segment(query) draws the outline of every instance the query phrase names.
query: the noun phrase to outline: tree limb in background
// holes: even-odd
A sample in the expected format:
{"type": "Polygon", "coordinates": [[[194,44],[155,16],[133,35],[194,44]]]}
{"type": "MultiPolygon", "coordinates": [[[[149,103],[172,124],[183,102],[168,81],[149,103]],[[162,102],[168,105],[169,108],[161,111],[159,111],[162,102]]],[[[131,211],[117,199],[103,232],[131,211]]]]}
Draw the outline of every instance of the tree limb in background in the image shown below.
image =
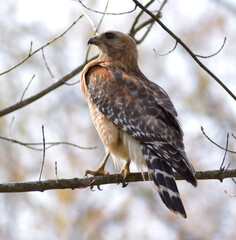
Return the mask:
{"type": "Polygon", "coordinates": [[[42,130],[43,144],[43,156],[40,172],[39,177],[39,181],[41,181],[41,179],[43,171],[45,160],[45,154],[46,156],[45,152],[46,154],[45,147],[45,136],[44,129],[44,125],[42,125],[42,130]]]}
{"type": "Polygon", "coordinates": [[[177,40],[173,48],[166,53],[160,54],[161,53],[156,53],[158,52],[154,49],[153,49],[155,53],[159,56],[165,56],[170,54],[171,53],[177,48],[178,43],[177,40]]]}
{"type": "Polygon", "coordinates": [[[77,20],[73,22],[69,28],[68,28],[61,34],[57,37],[55,38],[51,41],[47,43],[33,52],[32,51],[33,42],[31,40],[30,50],[27,57],[25,58],[17,64],[5,71],[1,73],[0,72],[0,76],[5,74],[11,71],[16,68],[22,64],[35,54],[41,50],[48,46],[63,36],[84,16],[82,14],[77,20]]]}
{"type": "Polygon", "coordinates": [[[193,59],[197,62],[199,66],[207,72],[214,80],[218,82],[225,91],[236,101],[236,97],[225,85],[221,80],[204,65],[198,58],[183,41],[168,28],[162,23],[158,17],[157,17],[138,1],[137,0],[133,0],[134,3],[141,9],[145,12],[151,17],[171,36],[186,50],[193,59]]]}
{"type": "Polygon", "coordinates": [[[23,92],[20,100],[21,102],[23,100],[24,96],[30,85],[35,77],[35,74],[34,74],[29,82],[27,86],[23,92]]]}
{"type": "MultiPolygon", "coordinates": [[[[40,146],[43,146],[43,143],[34,143],[30,142],[30,143],[18,141],[18,140],[1,136],[0,135],[0,139],[3,140],[14,143],[21,145],[30,149],[38,151],[43,151],[44,149],[40,146]]],[[[54,146],[61,145],[67,145],[75,147],[81,149],[95,149],[98,147],[84,147],[74,144],[75,143],[66,142],[60,141],[62,142],[45,142],[45,149],[46,150],[54,146]]]]}
{"type": "Polygon", "coordinates": [[[93,12],[96,13],[104,15],[104,14],[109,15],[119,15],[128,14],[134,12],[136,10],[137,6],[135,5],[133,9],[129,11],[126,12],[114,13],[99,11],[98,11],[94,9],[92,9],[88,7],[80,0],[77,1],[82,5],[82,6],[88,10],[93,12]]]}
{"type": "MultiPolygon", "coordinates": [[[[99,22],[97,27],[95,27],[95,25],[92,21],[88,14],[84,11],[86,10],[83,10],[85,14],[85,15],[88,19],[89,21],[92,25],[94,31],[94,35],[96,35],[98,32],[104,18],[106,14],[109,2],[109,0],[107,0],[107,2],[105,8],[104,13],[101,18],[99,22]]],[[[89,54],[91,47],[91,45],[89,45],[87,50],[86,55],[85,61],[86,61],[87,63],[89,54]]],[[[83,6],[85,6],[82,3],[80,4],[83,6]]]]}
{"type": "Polygon", "coordinates": [[[52,78],[55,78],[54,75],[51,70],[46,60],[46,58],[44,52],[44,48],[40,49],[42,50],[42,57],[47,70],[48,70],[49,73],[52,78]]]}
{"type": "Polygon", "coordinates": [[[224,48],[227,38],[225,36],[224,39],[223,43],[218,51],[212,54],[207,56],[203,56],[201,55],[195,54],[196,57],[203,58],[210,58],[215,56],[220,53],[223,48],[224,48]]]}
{"type": "MultiPolygon", "coordinates": [[[[4,116],[21,108],[22,108],[39,99],[52,91],[61,86],[66,82],[72,78],[77,74],[82,71],[83,68],[86,64],[86,62],[82,64],[68,74],[63,77],[59,80],[47,88],[36,94],[28,98],[13,105],[2,110],[0,110],[0,117],[4,116]]],[[[97,56],[93,57],[95,58],[90,59],[90,61],[96,58],[97,56]]]]}
{"type": "MultiPolygon", "coordinates": [[[[229,150],[228,148],[225,148],[221,146],[212,140],[205,132],[203,127],[201,125],[201,130],[203,134],[208,140],[219,148],[226,151],[227,152],[233,153],[236,154],[236,151],[229,150]]],[[[231,135],[234,137],[233,132],[231,135]]],[[[229,136],[227,134],[227,140],[229,136]]]]}
{"type": "MultiPolygon", "coordinates": [[[[126,177],[125,180],[122,174],[115,174],[109,175],[105,177],[103,176],[90,177],[67,179],[61,179],[41,181],[35,181],[20,183],[8,183],[0,184],[0,193],[13,192],[19,192],[40,191],[42,192],[47,190],[64,189],[71,189],[73,190],[79,188],[85,188],[97,186],[108,184],[117,184],[121,183],[122,184],[132,182],[137,182],[144,181],[141,173],[132,173],[126,177]]],[[[204,171],[196,171],[196,178],[199,180],[205,180],[214,179],[222,181],[226,178],[231,178],[236,177],[236,169],[231,169],[233,170],[228,170],[224,171],[220,170],[204,171]]],[[[178,173],[174,173],[176,180],[184,180],[178,173]]],[[[150,180],[147,172],[142,175],[144,175],[145,180],[150,180]]]]}

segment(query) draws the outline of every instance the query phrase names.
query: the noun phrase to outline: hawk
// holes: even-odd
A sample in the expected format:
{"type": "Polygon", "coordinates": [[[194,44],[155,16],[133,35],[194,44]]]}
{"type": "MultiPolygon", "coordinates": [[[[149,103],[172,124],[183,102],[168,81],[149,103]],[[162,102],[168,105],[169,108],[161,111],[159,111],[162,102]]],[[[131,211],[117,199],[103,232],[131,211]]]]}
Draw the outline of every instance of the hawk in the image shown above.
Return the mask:
{"type": "Polygon", "coordinates": [[[105,169],[106,162],[111,154],[115,165],[118,165],[121,160],[126,161],[121,171],[125,178],[130,172],[129,168],[131,161],[135,162],[138,168],[142,170],[142,166],[146,166],[151,177],[157,187],[160,196],[165,205],[173,212],[181,215],[185,218],[187,217],[175,180],[173,173],[173,169],[179,173],[184,179],[196,187],[197,183],[195,176],[195,170],[189,161],[185,152],[185,148],[183,142],[183,133],[177,118],[177,113],[168,95],[161,87],[150,81],[145,77],[139,68],[138,63],[138,53],[134,39],[127,35],[117,31],[108,31],[89,39],[88,44],[96,45],[99,49],[99,57],[86,65],[83,70],[81,77],[81,88],[89,107],[93,123],[104,145],[106,151],[106,155],[99,167],[95,171],[87,170],[85,174],[100,175],[105,175],[110,174],[105,169]]]}

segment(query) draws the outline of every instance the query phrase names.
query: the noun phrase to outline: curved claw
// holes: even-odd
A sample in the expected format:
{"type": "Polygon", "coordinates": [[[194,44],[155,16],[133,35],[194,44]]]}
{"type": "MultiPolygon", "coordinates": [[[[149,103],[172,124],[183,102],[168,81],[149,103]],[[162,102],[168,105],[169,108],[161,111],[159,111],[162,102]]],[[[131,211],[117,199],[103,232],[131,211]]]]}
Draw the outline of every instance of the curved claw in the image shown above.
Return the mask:
{"type": "Polygon", "coordinates": [[[122,188],[124,188],[128,186],[128,182],[122,182],[122,188]]]}
{"type": "Polygon", "coordinates": [[[130,173],[129,164],[130,166],[130,161],[127,161],[120,172],[120,174],[123,174],[124,178],[125,179],[130,173]]]}
{"type": "Polygon", "coordinates": [[[101,189],[100,185],[97,185],[97,189],[100,191],[103,191],[103,189],[101,189]]]}

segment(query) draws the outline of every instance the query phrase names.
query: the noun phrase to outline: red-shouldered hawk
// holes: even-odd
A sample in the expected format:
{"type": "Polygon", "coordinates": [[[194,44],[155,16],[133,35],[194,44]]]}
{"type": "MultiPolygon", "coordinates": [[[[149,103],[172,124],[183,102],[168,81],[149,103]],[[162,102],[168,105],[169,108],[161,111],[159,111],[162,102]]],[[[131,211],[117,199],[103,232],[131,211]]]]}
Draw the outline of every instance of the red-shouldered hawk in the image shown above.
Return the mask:
{"type": "Polygon", "coordinates": [[[131,161],[134,161],[141,170],[143,165],[147,167],[151,177],[157,187],[160,196],[165,205],[172,211],[180,214],[186,218],[186,213],[179,194],[173,173],[173,169],[175,170],[194,186],[197,186],[197,182],[194,169],[187,157],[184,149],[183,138],[183,133],[177,118],[177,113],[170,99],[167,94],[161,87],[150,81],[143,75],[138,66],[138,55],[135,41],[129,36],[117,31],[108,31],[89,39],[88,44],[93,44],[97,46],[100,52],[99,57],[86,65],[82,73],[81,80],[81,87],[89,106],[92,119],[96,129],[105,147],[106,155],[104,159],[96,171],[87,170],[85,173],[95,175],[105,175],[110,174],[104,170],[106,163],[110,155],[111,155],[116,166],[120,160],[124,160],[125,164],[121,171],[126,176],[130,173],[129,166],[131,161]]]}

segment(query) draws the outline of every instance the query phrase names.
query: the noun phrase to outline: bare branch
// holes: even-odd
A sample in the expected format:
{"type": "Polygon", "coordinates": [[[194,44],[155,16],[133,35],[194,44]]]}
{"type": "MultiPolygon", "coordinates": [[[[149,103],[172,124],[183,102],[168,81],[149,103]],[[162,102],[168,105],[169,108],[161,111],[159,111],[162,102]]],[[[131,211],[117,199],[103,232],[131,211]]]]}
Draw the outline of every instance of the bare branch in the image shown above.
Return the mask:
{"type": "Polygon", "coordinates": [[[28,57],[30,57],[32,53],[33,41],[31,41],[30,48],[29,52],[28,57]]]}
{"type": "Polygon", "coordinates": [[[43,144],[43,156],[40,172],[39,177],[39,181],[41,181],[42,174],[44,166],[45,160],[45,151],[46,153],[45,148],[45,138],[44,129],[44,125],[42,125],[42,130],[43,144]]]}
{"type": "MultiPolygon", "coordinates": [[[[141,8],[141,10],[140,13],[137,15],[129,32],[129,35],[134,38],[135,34],[141,29],[136,28],[136,24],[137,25],[139,20],[144,12],[141,8]]],[[[150,0],[145,6],[145,8],[149,7],[154,1],[155,0],[150,0]]],[[[146,21],[147,24],[149,24],[153,22],[153,19],[150,19],[148,20],[149,22],[146,21]]],[[[143,25],[143,27],[145,26],[147,25],[143,25]]]]}
{"type": "MultiPolygon", "coordinates": [[[[229,133],[227,133],[226,145],[225,150],[224,156],[220,167],[220,170],[224,171],[225,169],[224,164],[228,149],[229,135],[229,133]]],[[[229,165],[228,166],[229,168],[229,165]]]]}
{"type": "Polygon", "coordinates": [[[136,43],[139,44],[143,42],[147,36],[151,29],[154,24],[154,22],[152,22],[148,27],[144,34],[143,35],[139,40],[135,39],[136,43]]]}
{"type": "Polygon", "coordinates": [[[234,138],[235,140],[236,138],[236,137],[232,132],[231,134],[234,138]]]}
{"type": "MultiPolygon", "coordinates": [[[[140,13],[137,15],[129,32],[129,34],[132,38],[133,37],[136,42],[136,44],[139,44],[143,42],[150,31],[152,27],[154,24],[155,20],[151,18],[146,21],[142,23],[138,26],[137,25],[140,19],[144,12],[141,8],[141,10],[140,13]],[[138,40],[135,37],[136,34],[142,29],[147,26],[148,26],[145,32],[142,37],[138,40]]],[[[156,11],[156,15],[154,15],[158,18],[161,18],[161,12],[163,8],[167,2],[167,0],[164,0],[161,5],[159,9],[156,11]]],[[[155,0],[150,0],[145,6],[145,8],[148,8],[154,1],[155,0]]]]}
{"type": "Polygon", "coordinates": [[[137,6],[135,5],[134,9],[131,10],[126,12],[114,13],[104,12],[95,10],[88,7],[84,4],[83,4],[81,0],[78,0],[78,1],[82,6],[88,10],[93,12],[96,13],[100,14],[113,15],[119,15],[128,14],[134,12],[136,10],[137,6]]]}
{"type": "Polygon", "coordinates": [[[153,49],[155,53],[159,56],[165,56],[173,52],[176,48],[178,44],[177,40],[173,48],[174,49],[172,49],[166,53],[163,54],[157,53],[155,49],[153,49]]]}
{"type": "Polygon", "coordinates": [[[208,140],[219,148],[228,152],[236,154],[236,151],[233,151],[225,148],[214,142],[205,132],[203,127],[201,125],[201,130],[203,134],[208,140]]]}
{"type": "MultiPolygon", "coordinates": [[[[9,192],[19,192],[40,191],[42,192],[47,190],[64,189],[71,189],[73,190],[79,188],[84,188],[103,185],[106,184],[115,184],[124,182],[124,178],[122,174],[113,174],[105,177],[103,176],[89,177],[81,178],[65,179],[61,179],[41,181],[36,181],[20,183],[6,183],[0,184],[0,193],[9,192]]],[[[224,180],[222,179],[236,177],[236,168],[231,170],[223,171],[219,170],[205,171],[200,171],[196,172],[196,176],[198,180],[205,180],[214,179],[222,181],[224,180]]],[[[133,182],[137,182],[144,181],[141,173],[132,173],[126,177],[125,181],[126,183],[133,182]]],[[[184,180],[178,173],[174,173],[176,180],[184,180]]],[[[145,180],[149,180],[148,172],[145,172],[144,175],[145,180]]]]}
{"type": "MultiPolygon", "coordinates": [[[[32,143],[22,142],[14,139],[8,138],[1,136],[0,135],[0,139],[14,143],[18,144],[33,150],[39,151],[43,151],[44,149],[44,148],[37,148],[33,146],[41,146],[44,144],[42,143],[32,143]]],[[[86,149],[91,150],[91,149],[95,149],[98,147],[84,147],[68,142],[45,142],[45,149],[46,150],[54,146],[61,145],[67,145],[82,149],[86,149]]]]}
{"type": "Polygon", "coordinates": [[[195,54],[196,57],[205,58],[210,58],[217,55],[224,47],[227,39],[228,38],[224,37],[224,40],[222,45],[218,51],[213,54],[208,56],[204,56],[195,54]]]}
{"type": "Polygon", "coordinates": [[[51,70],[50,69],[45,57],[44,53],[44,49],[42,47],[42,56],[46,67],[48,71],[52,78],[54,78],[54,76],[51,70]]]}
{"type": "MultiPolygon", "coordinates": [[[[63,77],[61,79],[54,83],[52,85],[38,93],[28,98],[13,105],[2,110],[0,110],[0,117],[4,116],[12,112],[24,107],[37,100],[49,93],[57,88],[61,86],[66,82],[72,78],[77,74],[82,71],[83,67],[85,66],[87,62],[84,62],[83,64],[79,66],[71,72],[63,77]]],[[[95,56],[88,61],[90,61],[98,57],[96,56],[95,56]]]]}
{"type": "Polygon", "coordinates": [[[197,62],[200,67],[210,75],[213,79],[219,83],[222,88],[236,101],[236,97],[226,86],[221,80],[204,65],[198,58],[183,41],[168,28],[160,21],[160,19],[151,12],[137,0],[133,0],[138,7],[140,8],[150,16],[171,36],[186,50],[193,59],[197,62]]]}
{"type": "Polygon", "coordinates": [[[83,16],[82,14],[78,19],[73,22],[64,32],[57,37],[55,38],[51,41],[47,43],[33,52],[32,51],[32,46],[33,44],[31,40],[30,50],[28,56],[21,61],[20,62],[9,69],[1,73],[0,72],[0,76],[5,74],[11,71],[19,66],[29,59],[29,58],[41,50],[54,42],[63,36],[78,22],[83,16]]]}
{"type": "Polygon", "coordinates": [[[11,128],[14,122],[15,118],[14,116],[13,116],[9,125],[8,130],[8,135],[11,136],[11,131],[10,133],[11,129],[11,128]]]}
{"type": "Polygon", "coordinates": [[[83,13],[87,19],[91,26],[94,31],[96,30],[96,29],[95,25],[93,21],[86,11],[85,10],[82,5],[79,5],[80,8],[83,13]]]}
{"type": "MultiPolygon", "coordinates": [[[[104,13],[101,18],[97,27],[96,29],[95,27],[94,34],[95,36],[97,34],[103,20],[105,16],[105,14],[107,10],[109,2],[109,0],[107,0],[107,3],[105,7],[104,13]]],[[[88,61],[88,58],[91,47],[91,44],[90,44],[87,50],[86,55],[85,61],[88,61]]],[[[89,19],[89,16],[88,17],[89,19]]]]}
{"type": "Polygon", "coordinates": [[[96,29],[95,34],[96,35],[99,29],[106,14],[108,7],[109,3],[109,0],[107,0],[106,7],[105,5],[104,13],[101,18],[96,29]]]}
{"type": "Polygon", "coordinates": [[[28,84],[24,91],[20,100],[21,102],[23,100],[24,96],[30,85],[32,81],[35,77],[35,74],[34,74],[28,84]]]}

